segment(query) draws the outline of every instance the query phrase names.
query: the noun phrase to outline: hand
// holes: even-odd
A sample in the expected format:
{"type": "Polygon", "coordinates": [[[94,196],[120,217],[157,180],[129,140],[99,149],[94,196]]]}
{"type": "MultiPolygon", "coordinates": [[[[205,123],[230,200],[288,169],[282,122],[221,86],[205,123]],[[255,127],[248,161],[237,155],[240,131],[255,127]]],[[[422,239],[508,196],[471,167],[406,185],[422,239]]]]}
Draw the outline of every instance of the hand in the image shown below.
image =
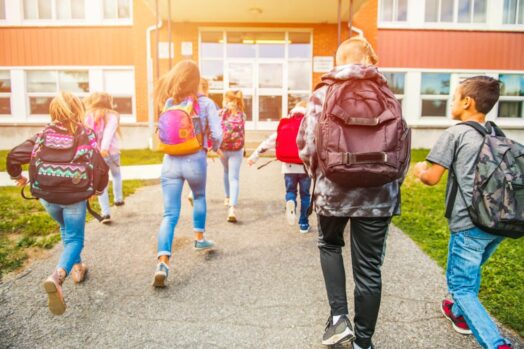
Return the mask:
{"type": "Polygon", "coordinates": [[[105,157],[109,156],[109,152],[107,150],[104,150],[100,151],[101,156],[105,158],[105,157]]]}
{"type": "Polygon", "coordinates": [[[417,163],[414,167],[414,175],[416,178],[420,178],[421,177],[423,173],[427,171],[429,167],[427,162],[425,161],[417,163]]]}
{"type": "Polygon", "coordinates": [[[26,185],[28,183],[28,179],[26,177],[22,176],[21,177],[15,180],[16,185],[21,187],[26,185]]]}
{"type": "Polygon", "coordinates": [[[255,161],[252,159],[248,159],[247,163],[248,163],[249,166],[251,166],[255,164],[255,161]]]}
{"type": "Polygon", "coordinates": [[[223,152],[219,149],[218,151],[217,149],[217,154],[221,159],[225,159],[223,158],[225,157],[223,152]]]}

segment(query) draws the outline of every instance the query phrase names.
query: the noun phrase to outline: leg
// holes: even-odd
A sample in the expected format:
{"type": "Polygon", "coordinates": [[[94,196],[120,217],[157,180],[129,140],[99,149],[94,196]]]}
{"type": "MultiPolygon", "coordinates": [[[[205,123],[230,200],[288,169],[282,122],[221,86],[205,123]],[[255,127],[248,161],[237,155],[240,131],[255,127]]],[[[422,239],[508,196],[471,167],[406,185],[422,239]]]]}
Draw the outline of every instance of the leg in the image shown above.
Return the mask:
{"type": "Polygon", "coordinates": [[[123,200],[122,180],[120,164],[120,154],[116,154],[111,156],[111,163],[110,167],[112,178],[113,186],[114,202],[122,202],[123,200]]]}
{"type": "Polygon", "coordinates": [[[344,245],[343,233],[349,219],[348,217],[328,217],[318,215],[318,228],[319,232],[318,245],[320,252],[320,261],[331,311],[331,316],[348,314],[346,290],[346,279],[342,253],[342,248],[344,245]]]}
{"type": "Polygon", "coordinates": [[[306,174],[300,174],[299,177],[300,196],[301,202],[299,224],[309,224],[308,217],[307,213],[310,205],[311,197],[310,190],[311,182],[311,178],[306,174]]]}
{"type": "Polygon", "coordinates": [[[64,244],[64,251],[63,251],[58,264],[58,268],[62,268],[69,274],[74,264],[81,263],[81,254],[84,244],[84,237],[87,201],[81,201],[81,202],[69,205],[62,205],[63,209],[64,225],[64,233],[62,237],[64,244]]]}
{"type": "Polygon", "coordinates": [[[455,316],[463,316],[476,339],[484,348],[495,348],[499,345],[504,344],[505,340],[501,335],[496,325],[478,299],[478,288],[480,283],[479,279],[481,266],[495,250],[502,240],[502,238],[485,232],[477,228],[472,229],[460,232],[452,233],[452,239],[450,239],[448,267],[448,287],[453,299],[455,303],[452,309],[455,316]]]}
{"type": "Polygon", "coordinates": [[[206,204],[206,190],[207,168],[207,164],[206,153],[202,151],[202,152],[194,155],[183,171],[184,176],[188,182],[194,198],[193,219],[194,231],[202,233],[205,232],[207,207],[206,204]]]}
{"type": "Polygon", "coordinates": [[[354,296],[355,302],[355,316],[354,321],[356,340],[355,342],[362,348],[367,348],[372,345],[372,337],[374,333],[380,305],[381,297],[381,266],[383,262],[385,247],[385,241],[391,217],[382,217],[378,218],[351,218],[351,251],[353,272],[353,276],[355,284],[354,296]]]}
{"type": "Polygon", "coordinates": [[[285,194],[285,201],[293,201],[296,206],[297,188],[298,182],[298,178],[296,174],[285,174],[284,177],[286,193],[285,194]]]}
{"type": "Polygon", "coordinates": [[[230,198],[230,193],[229,172],[229,158],[230,156],[228,151],[224,151],[223,153],[223,157],[219,158],[222,164],[224,169],[223,180],[224,184],[225,196],[226,198],[230,198]]]}
{"type": "Polygon", "coordinates": [[[236,207],[238,203],[239,191],[239,177],[240,169],[243,157],[243,149],[233,152],[231,157],[229,159],[229,181],[231,189],[230,195],[230,206],[236,207]]]}
{"type": "Polygon", "coordinates": [[[158,257],[166,256],[162,258],[167,259],[171,256],[172,248],[172,243],[174,236],[174,231],[179,219],[181,203],[181,197],[184,180],[181,176],[180,171],[184,160],[169,156],[165,156],[164,160],[161,179],[164,207],[164,213],[163,218],[158,235],[158,246],[157,244],[158,257]]]}
{"type": "Polygon", "coordinates": [[[110,215],[110,207],[108,190],[109,184],[108,184],[101,195],[99,196],[98,197],[98,201],[100,205],[101,209],[101,215],[104,216],[110,215]]]}

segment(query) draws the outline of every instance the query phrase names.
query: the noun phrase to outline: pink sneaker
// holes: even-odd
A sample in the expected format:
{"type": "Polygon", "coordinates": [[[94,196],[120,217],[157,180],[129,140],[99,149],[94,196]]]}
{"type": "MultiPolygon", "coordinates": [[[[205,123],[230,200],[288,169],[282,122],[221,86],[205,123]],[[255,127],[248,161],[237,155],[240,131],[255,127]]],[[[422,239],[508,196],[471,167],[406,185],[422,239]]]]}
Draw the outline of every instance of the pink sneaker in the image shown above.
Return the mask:
{"type": "Polygon", "coordinates": [[[449,300],[442,300],[441,310],[445,317],[452,323],[453,329],[457,332],[461,334],[468,335],[472,333],[463,316],[455,317],[452,312],[452,307],[454,303],[449,300]]]}
{"type": "Polygon", "coordinates": [[[502,344],[504,345],[500,345],[496,348],[499,349],[512,349],[513,347],[509,344],[502,344]]]}
{"type": "Polygon", "coordinates": [[[48,306],[51,312],[56,315],[61,315],[66,311],[66,306],[63,295],[62,290],[62,284],[65,278],[65,272],[63,273],[59,272],[59,270],[56,270],[44,281],[43,286],[48,296],[48,306]]]}

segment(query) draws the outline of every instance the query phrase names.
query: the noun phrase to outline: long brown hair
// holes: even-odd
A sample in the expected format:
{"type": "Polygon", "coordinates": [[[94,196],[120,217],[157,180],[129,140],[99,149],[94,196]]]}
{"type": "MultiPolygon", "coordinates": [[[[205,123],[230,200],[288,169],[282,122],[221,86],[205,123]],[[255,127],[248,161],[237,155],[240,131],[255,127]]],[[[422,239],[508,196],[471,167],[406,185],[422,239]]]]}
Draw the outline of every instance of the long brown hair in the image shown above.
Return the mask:
{"type": "Polygon", "coordinates": [[[200,81],[200,74],[198,66],[192,61],[188,60],[179,62],[168,72],[161,77],[158,81],[155,88],[155,102],[157,113],[161,112],[164,107],[165,102],[170,98],[173,98],[175,104],[182,102],[185,98],[197,95],[200,81]]]}
{"type": "Polygon", "coordinates": [[[83,101],[85,105],[87,113],[93,113],[94,118],[95,122],[102,118],[104,119],[104,128],[107,124],[108,114],[114,114],[117,118],[117,134],[121,137],[120,122],[119,113],[113,109],[113,97],[109,93],[105,92],[95,92],[86,97],[83,101]]]}
{"type": "Polygon", "coordinates": [[[71,134],[75,134],[78,124],[83,124],[85,109],[83,103],[79,98],[68,92],[60,91],[56,97],[54,97],[50,104],[49,111],[52,122],[59,123],[68,129],[71,134]]]}

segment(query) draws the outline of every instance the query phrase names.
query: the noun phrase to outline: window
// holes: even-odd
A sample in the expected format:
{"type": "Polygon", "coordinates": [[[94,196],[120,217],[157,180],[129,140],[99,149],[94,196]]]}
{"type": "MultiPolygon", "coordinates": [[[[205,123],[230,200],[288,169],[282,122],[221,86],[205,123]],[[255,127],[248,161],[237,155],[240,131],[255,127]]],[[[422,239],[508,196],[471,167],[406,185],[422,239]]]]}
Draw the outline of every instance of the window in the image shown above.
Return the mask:
{"type": "Polygon", "coordinates": [[[104,90],[113,96],[113,108],[119,113],[124,116],[133,116],[133,106],[134,84],[134,72],[127,70],[106,70],[104,73],[104,90]]]}
{"type": "Polygon", "coordinates": [[[450,74],[440,73],[422,73],[421,82],[421,94],[422,102],[421,117],[446,117],[448,113],[448,105],[450,90],[450,74]]]}
{"type": "Polygon", "coordinates": [[[288,34],[288,52],[289,58],[301,58],[310,59],[312,50],[311,43],[311,34],[307,32],[298,32],[294,33],[292,32],[288,34]]]}
{"type": "Polygon", "coordinates": [[[49,104],[56,94],[61,90],[70,92],[80,97],[85,97],[89,92],[89,75],[87,70],[79,71],[74,70],[58,71],[35,70],[26,72],[26,77],[27,93],[29,101],[29,109],[31,115],[45,115],[49,114],[49,104]]]}
{"type": "Polygon", "coordinates": [[[85,19],[85,0],[24,0],[24,19],[31,20],[50,20],[54,19],[63,20],[68,20],[72,19],[74,20],[85,19]]]}
{"type": "Polygon", "coordinates": [[[0,0],[0,20],[5,20],[6,18],[5,4],[5,0],[0,0]]]}
{"type": "Polygon", "coordinates": [[[106,19],[130,19],[130,0],[103,0],[104,5],[103,12],[103,17],[106,19]]]}
{"type": "Polygon", "coordinates": [[[502,83],[498,111],[498,117],[505,118],[524,118],[524,74],[500,74],[499,79],[502,83]]]}
{"type": "Polygon", "coordinates": [[[487,0],[426,0],[425,15],[425,22],[442,23],[486,23],[487,19],[486,13],[487,7],[487,0]]]}
{"type": "Polygon", "coordinates": [[[11,115],[11,88],[10,71],[0,71],[0,116],[11,115]]]}
{"type": "Polygon", "coordinates": [[[381,0],[380,7],[380,22],[402,22],[407,21],[407,6],[408,8],[407,0],[381,0]]]}
{"type": "Polygon", "coordinates": [[[385,72],[384,75],[386,77],[388,84],[388,86],[395,96],[399,101],[400,102],[402,102],[404,95],[405,77],[405,73],[389,72],[385,72]]]}
{"type": "Polygon", "coordinates": [[[503,24],[524,24],[524,0],[504,0],[503,17],[503,24]]]}

